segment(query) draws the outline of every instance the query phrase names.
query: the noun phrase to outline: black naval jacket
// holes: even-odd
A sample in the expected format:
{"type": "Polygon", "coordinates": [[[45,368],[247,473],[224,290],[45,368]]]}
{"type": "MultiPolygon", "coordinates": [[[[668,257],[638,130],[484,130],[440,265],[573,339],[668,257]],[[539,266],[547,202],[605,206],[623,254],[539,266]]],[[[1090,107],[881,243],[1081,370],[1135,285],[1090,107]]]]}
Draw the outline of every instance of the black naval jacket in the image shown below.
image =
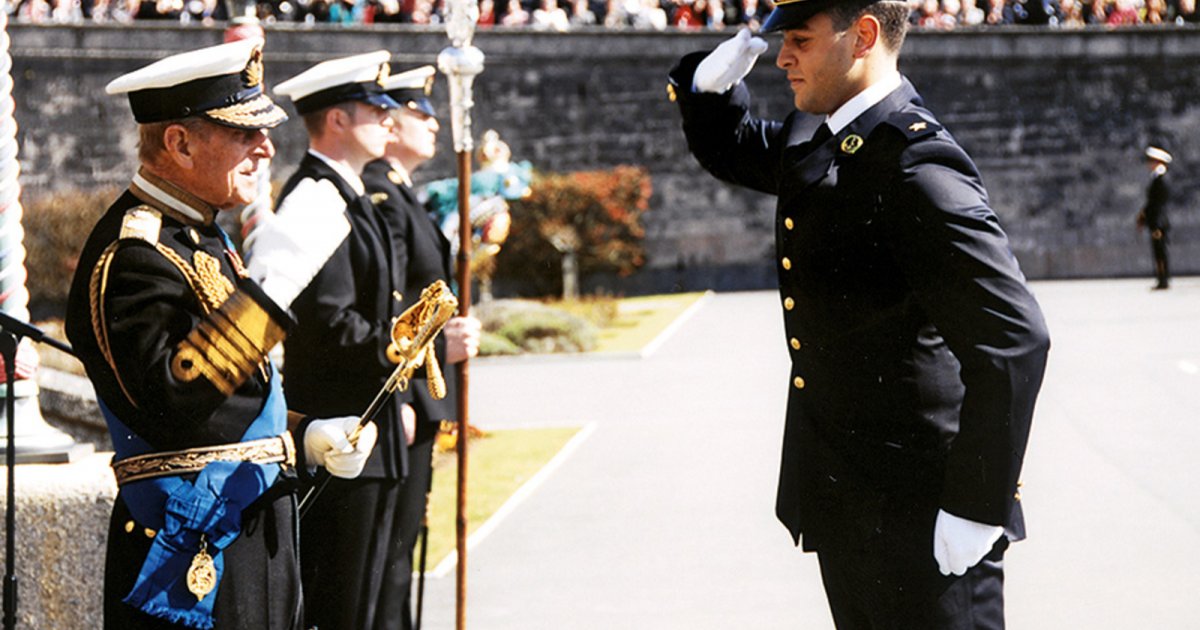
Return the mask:
{"type": "Polygon", "coordinates": [[[938,507],[966,519],[1007,527],[1010,539],[1024,536],[1016,487],[1050,340],[1042,316],[1012,253],[971,159],[926,109],[908,81],[830,139],[811,147],[811,127],[801,130],[803,116],[795,112],[781,123],[751,116],[749,91],[742,82],[723,95],[691,93],[692,76],[704,52],[685,57],[670,75],[689,148],[703,167],[721,179],[778,196],[776,224],[777,267],[788,349],[793,360],[776,512],[798,543],[803,532],[805,549],[861,545],[890,530],[921,528],[930,533],[938,507]]]}
{"type": "Polygon", "coordinates": [[[1141,213],[1146,226],[1150,231],[1161,230],[1165,238],[1170,228],[1170,224],[1167,209],[1169,197],[1169,187],[1166,181],[1166,171],[1153,177],[1147,189],[1147,201],[1141,213]]]}
{"type": "MultiPolygon", "coordinates": [[[[400,304],[392,295],[402,287],[400,275],[391,261],[392,238],[388,226],[365,195],[360,195],[327,164],[308,153],[280,191],[279,205],[303,179],[331,180],[344,200],[352,231],[290,307],[298,323],[285,342],[284,387],[290,407],[307,414],[323,417],[363,414],[396,366],[387,356],[392,319],[401,313],[400,304]]],[[[390,399],[375,420],[379,430],[378,441],[359,478],[403,478],[407,471],[406,439],[400,419],[401,404],[411,401],[411,392],[399,392],[390,399]]]]}
{"type": "MultiPolygon", "coordinates": [[[[419,301],[421,290],[439,279],[451,285],[453,272],[449,241],[430,216],[402,175],[393,169],[386,160],[375,160],[364,168],[362,179],[371,200],[387,220],[394,244],[394,260],[400,272],[401,282],[399,289],[403,297],[402,310],[419,301]]],[[[446,363],[446,346],[444,336],[440,335],[435,339],[435,352],[448,388],[446,398],[437,401],[430,395],[426,380],[426,371],[423,367],[415,373],[411,387],[416,412],[419,420],[437,422],[457,419],[456,369],[446,363]]]]}
{"type": "MultiPolygon", "coordinates": [[[[166,182],[153,177],[153,184],[202,214],[200,219],[188,217],[132,185],[102,216],[84,245],[70,292],[64,329],[102,402],[128,427],[159,452],[238,442],[263,407],[269,391],[266,352],[286,334],[293,321],[267,297],[255,283],[243,277],[238,254],[228,250],[214,222],[216,210],[166,182]],[[176,364],[182,350],[205,345],[201,338],[225,351],[197,355],[193,371],[176,364]],[[211,369],[229,378],[210,377],[204,372],[211,369]]],[[[286,470],[274,487],[242,512],[243,532],[224,552],[226,566],[213,611],[218,628],[290,628],[299,617],[299,568],[295,542],[294,473],[286,470]]],[[[151,545],[150,531],[136,522],[118,492],[108,535],[105,577],[105,628],[173,628],[163,620],[149,617],[122,602],[134,584],[151,545]]],[[[302,436],[306,419],[296,433],[302,436]]]]}

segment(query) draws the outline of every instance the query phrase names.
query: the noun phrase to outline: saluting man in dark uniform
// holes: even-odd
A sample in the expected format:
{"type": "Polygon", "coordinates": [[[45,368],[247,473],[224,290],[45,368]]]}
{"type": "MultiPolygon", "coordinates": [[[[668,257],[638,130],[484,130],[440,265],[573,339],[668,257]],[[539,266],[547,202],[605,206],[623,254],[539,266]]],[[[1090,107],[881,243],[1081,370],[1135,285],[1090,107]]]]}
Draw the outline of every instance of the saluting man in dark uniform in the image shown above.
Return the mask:
{"type": "Polygon", "coordinates": [[[907,3],[860,0],[783,0],[767,19],[763,32],[784,32],[776,63],[791,83],[796,109],[825,119],[815,132],[796,111],[781,122],[755,118],[743,79],[767,45],[744,30],[712,52],[687,55],[670,74],[669,92],[678,100],[689,147],[701,165],[719,178],[777,196],[777,266],[788,350],[793,360],[776,513],[805,551],[816,551],[833,616],[838,628],[1002,628],[1002,555],[1009,541],[1023,537],[1018,479],[1049,344],[1043,317],[1012,254],[972,161],[923,104],[915,89],[896,69],[910,8],[907,3]]]}
{"type": "MultiPolygon", "coordinates": [[[[401,275],[402,308],[407,308],[418,300],[422,289],[439,279],[451,285],[453,274],[449,242],[419,201],[411,179],[412,171],[434,156],[439,125],[430,97],[436,70],[431,65],[390,76],[384,83],[385,91],[402,106],[392,111],[393,126],[385,157],[366,164],[362,178],[371,199],[388,223],[393,239],[393,260],[401,275]]],[[[410,388],[417,419],[415,439],[408,448],[408,475],[398,489],[399,520],[390,540],[382,538],[392,551],[377,606],[388,613],[377,615],[374,630],[407,629],[414,627],[410,604],[413,550],[425,511],[431,476],[432,449],[441,420],[457,421],[456,371],[451,366],[477,354],[481,323],[474,317],[456,317],[449,320],[435,343],[437,364],[416,372],[410,388]],[[427,370],[436,370],[443,376],[446,387],[443,399],[434,399],[428,386],[427,370]]]]}
{"type": "MultiPolygon", "coordinates": [[[[401,313],[402,270],[395,265],[391,229],[367,196],[360,174],[366,163],[383,156],[393,125],[389,112],[400,107],[383,89],[389,73],[387,50],[325,61],[278,85],[275,92],[291,98],[309,134],[309,151],[283,187],[274,222],[301,223],[323,208],[336,208],[349,218],[351,233],[292,306],[298,325],[285,344],[285,389],[294,407],[307,413],[363,413],[395,368],[396,355],[390,351],[392,319],[401,313]]],[[[362,475],[351,482],[334,479],[305,515],[301,547],[307,623],[323,630],[356,630],[373,627],[395,614],[402,602],[387,584],[395,579],[396,551],[390,548],[399,519],[398,489],[409,469],[407,456],[415,425],[411,388],[390,398],[378,417],[380,440],[362,475]]],[[[263,246],[256,242],[251,261],[259,255],[263,246]]]]}
{"type": "Polygon", "coordinates": [[[104,597],[105,627],[114,630],[174,628],[295,629],[302,622],[293,467],[325,466],[334,476],[353,477],[361,471],[377,435],[372,425],[353,446],[347,441],[357,417],[322,420],[294,417],[304,447],[297,452],[288,431],[289,415],[276,371],[266,356],[294,324],[286,309],[350,230],[342,215],[325,213],[294,229],[266,228],[260,234],[277,252],[246,267],[215,220],[217,213],[254,200],[258,172],[275,153],[267,131],[287,118],[262,90],[261,39],[250,39],[173,56],[112,81],[109,94],[127,94],[139,129],[139,168],[127,191],[101,217],[84,247],[70,293],[65,329],[94,386],[116,450],[113,467],[119,487],[108,536],[104,597]]]}
{"type": "Polygon", "coordinates": [[[1150,146],[1145,151],[1146,162],[1152,174],[1150,183],[1147,189],[1147,201],[1137,217],[1137,228],[1147,228],[1150,234],[1156,281],[1155,290],[1169,289],[1170,277],[1167,252],[1170,224],[1167,210],[1170,194],[1166,178],[1168,167],[1173,159],[1170,153],[1158,147],[1150,146]]]}

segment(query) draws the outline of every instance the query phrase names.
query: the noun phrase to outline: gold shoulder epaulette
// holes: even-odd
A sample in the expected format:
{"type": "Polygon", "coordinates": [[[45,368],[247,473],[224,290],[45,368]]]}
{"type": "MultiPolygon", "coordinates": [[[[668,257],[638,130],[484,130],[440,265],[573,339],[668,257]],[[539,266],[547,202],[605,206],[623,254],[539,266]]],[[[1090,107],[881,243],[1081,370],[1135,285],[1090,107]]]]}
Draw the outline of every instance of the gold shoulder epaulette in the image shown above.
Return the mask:
{"type": "Polygon", "coordinates": [[[152,245],[158,245],[162,222],[162,215],[160,211],[148,205],[142,205],[129,209],[124,215],[119,236],[120,240],[131,239],[141,240],[152,245]]]}

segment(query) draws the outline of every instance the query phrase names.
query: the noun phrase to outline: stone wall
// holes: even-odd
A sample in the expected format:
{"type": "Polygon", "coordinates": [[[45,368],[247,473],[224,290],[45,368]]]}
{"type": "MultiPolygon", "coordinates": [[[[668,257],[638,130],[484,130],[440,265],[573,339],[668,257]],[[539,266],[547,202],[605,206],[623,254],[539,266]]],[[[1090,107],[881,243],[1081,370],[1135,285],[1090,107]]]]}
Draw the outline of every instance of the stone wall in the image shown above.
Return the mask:
{"type": "MultiPolygon", "coordinates": [[[[1199,184],[1192,171],[1200,164],[1200,72],[1200,32],[1174,28],[1084,31],[1010,29],[947,33],[914,33],[906,45],[902,68],[926,98],[927,104],[975,157],[1016,252],[1030,277],[1057,278],[1149,274],[1149,246],[1132,227],[1148,178],[1139,154],[1147,142],[1166,137],[1178,159],[1172,170],[1175,192],[1173,264],[1177,273],[1200,271],[1199,184]]],[[[640,163],[651,170],[655,191],[647,223],[648,267],[618,286],[613,279],[593,278],[588,286],[606,285],[628,293],[681,288],[745,289],[772,286],[772,198],[722,184],[700,171],[686,150],[674,105],[665,98],[665,74],[682,53],[713,47],[729,34],[587,31],[562,35],[498,29],[479,33],[475,42],[487,55],[486,71],[476,81],[475,129],[496,128],[510,143],[517,159],[530,159],[538,169],[561,171],[640,163]]],[[[167,26],[90,28],[11,26],[25,198],[48,190],[124,184],[133,170],[134,128],[125,100],[106,96],[102,88],[109,79],[167,53],[220,42],[221,30],[167,26]]],[[[432,62],[448,40],[437,29],[275,28],[268,33],[267,81],[274,84],[323,58],[383,48],[397,52],[393,68],[432,62]]],[[[772,62],[778,39],[749,78],[760,115],[782,117],[790,110],[790,92],[772,62]]],[[[304,134],[297,120],[277,130],[276,177],[283,178],[304,150],[304,134]]],[[[444,130],[440,156],[418,174],[432,179],[451,175],[450,133],[444,130]]],[[[445,103],[445,83],[439,81],[434,98],[445,103]]]]}

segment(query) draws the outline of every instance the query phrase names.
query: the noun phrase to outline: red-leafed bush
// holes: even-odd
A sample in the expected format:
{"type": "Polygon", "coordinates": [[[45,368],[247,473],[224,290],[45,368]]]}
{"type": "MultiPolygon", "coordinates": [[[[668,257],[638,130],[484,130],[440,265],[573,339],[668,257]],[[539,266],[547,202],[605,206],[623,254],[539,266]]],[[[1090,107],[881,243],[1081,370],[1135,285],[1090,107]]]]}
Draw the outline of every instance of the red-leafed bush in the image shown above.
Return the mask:
{"type": "Polygon", "coordinates": [[[529,197],[511,203],[512,228],[508,239],[497,257],[495,280],[522,288],[522,293],[539,296],[558,295],[563,289],[563,252],[575,251],[579,275],[603,271],[615,272],[623,276],[631,274],[645,263],[641,216],[648,210],[652,189],[650,176],[643,167],[618,166],[608,170],[538,175],[534,180],[529,197]]]}

